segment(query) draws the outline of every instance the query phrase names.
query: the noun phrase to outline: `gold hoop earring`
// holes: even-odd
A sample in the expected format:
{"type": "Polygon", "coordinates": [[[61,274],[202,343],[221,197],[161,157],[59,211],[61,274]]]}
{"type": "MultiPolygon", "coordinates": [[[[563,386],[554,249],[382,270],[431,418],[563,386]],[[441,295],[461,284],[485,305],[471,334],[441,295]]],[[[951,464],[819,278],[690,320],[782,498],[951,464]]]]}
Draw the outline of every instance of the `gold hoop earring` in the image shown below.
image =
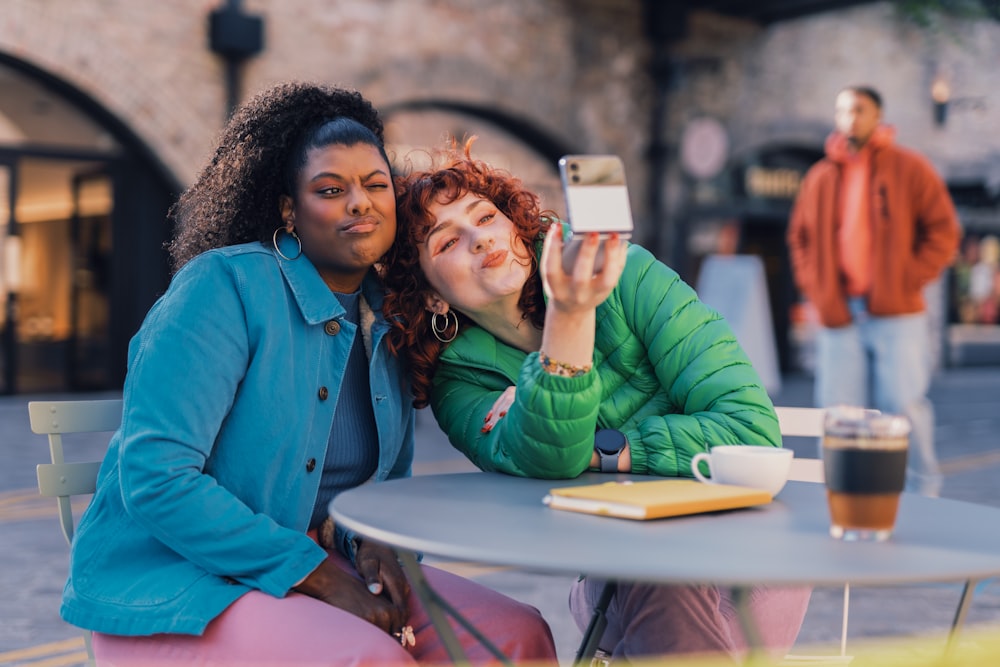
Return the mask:
{"type": "Polygon", "coordinates": [[[275,231],[272,238],[272,243],[276,253],[283,259],[287,261],[293,261],[299,258],[302,253],[302,245],[301,241],[293,229],[287,231],[284,227],[278,227],[275,231]],[[298,243],[298,252],[293,257],[289,257],[281,252],[278,242],[278,236],[281,231],[285,231],[298,243]]]}
{"type": "Polygon", "coordinates": [[[436,313],[432,314],[431,326],[433,335],[442,343],[449,343],[457,337],[459,330],[459,324],[457,316],[454,312],[450,311],[444,314],[436,313]],[[449,337],[445,337],[445,334],[452,325],[452,320],[454,323],[454,333],[449,337]],[[438,317],[443,315],[444,325],[440,325],[438,317]]]}

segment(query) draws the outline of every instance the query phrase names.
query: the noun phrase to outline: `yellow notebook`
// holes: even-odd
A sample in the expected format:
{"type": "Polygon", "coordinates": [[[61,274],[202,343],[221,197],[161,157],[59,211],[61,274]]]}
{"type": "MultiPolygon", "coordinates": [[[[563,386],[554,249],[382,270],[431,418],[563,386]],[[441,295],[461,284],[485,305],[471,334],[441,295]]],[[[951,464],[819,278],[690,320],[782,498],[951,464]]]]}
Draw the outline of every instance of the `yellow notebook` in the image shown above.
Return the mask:
{"type": "Polygon", "coordinates": [[[553,488],[544,499],[545,504],[555,509],[641,520],[733,509],[769,503],[773,498],[766,491],[734,485],[709,484],[687,479],[661,479],[650,481],[619,481],[583,486],[553,488]]]}

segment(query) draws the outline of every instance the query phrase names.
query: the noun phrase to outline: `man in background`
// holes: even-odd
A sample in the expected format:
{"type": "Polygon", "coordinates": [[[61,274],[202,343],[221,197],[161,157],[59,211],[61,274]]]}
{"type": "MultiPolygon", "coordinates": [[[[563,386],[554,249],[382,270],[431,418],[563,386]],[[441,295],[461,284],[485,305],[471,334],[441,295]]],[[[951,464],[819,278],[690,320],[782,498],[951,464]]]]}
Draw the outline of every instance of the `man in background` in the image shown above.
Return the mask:
{"type": "Polygon", "coordinates": [[[843,89],[835,100],[835,129],[825,142],[826,157],[812,167],[803,180],[792,214],[787,236],[793,273],[799,290],[817,310],[821,326],[817,338],[815,401],[820,408],[838,404],[859,405],[908,416],[912,424],[906,489],[939,496],[942,480],[934,448],[934,414],[928,395],[932,366],[931,339],[923,291],[954,259],[962,231],[945,184],[925,157],[894,144],[894,128],[882,123],[882,98],[870,87],[854,86],[843,89]]]}

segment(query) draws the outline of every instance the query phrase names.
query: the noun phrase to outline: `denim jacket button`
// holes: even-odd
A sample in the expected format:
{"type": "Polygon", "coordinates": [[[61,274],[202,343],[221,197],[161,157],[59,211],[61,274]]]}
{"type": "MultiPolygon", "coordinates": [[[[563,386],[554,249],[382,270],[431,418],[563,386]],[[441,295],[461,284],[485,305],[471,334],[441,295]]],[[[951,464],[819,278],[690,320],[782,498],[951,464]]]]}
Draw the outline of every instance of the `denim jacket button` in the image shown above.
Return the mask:
{"type": "Polygon", "coordinates": [[[332,336],[336,335],[340,332],[341,328],[340,324],[336,320],[332,320],[327,322],[324,329],[327,334],[332,336]]]}
{"type": "Polygon", "coordinates": [[[316,467],[316,458],[310,458],[306,464],[306,471],[310,473],[314,471],[316,467]]]}
{"type": "Polygon", "coordinates": [[[321,401],[326,401],[329,395],[328,387],[323,386],[318,389],[318,396],[321,401]]]}

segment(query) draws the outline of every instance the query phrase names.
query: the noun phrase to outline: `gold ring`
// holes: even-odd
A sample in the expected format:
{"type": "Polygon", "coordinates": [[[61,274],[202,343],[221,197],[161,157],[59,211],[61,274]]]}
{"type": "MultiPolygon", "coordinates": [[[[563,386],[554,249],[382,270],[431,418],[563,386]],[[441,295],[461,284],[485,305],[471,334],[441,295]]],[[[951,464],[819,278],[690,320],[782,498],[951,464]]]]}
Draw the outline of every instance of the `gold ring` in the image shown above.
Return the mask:
{"type": "Polygon", "coordinates": [[[415,634],[412,626],[408,625],[402,628],[400,632],[393,633],[393,636],[399,638],[401,646],[404,648],[415,646],[415,634]]]}

